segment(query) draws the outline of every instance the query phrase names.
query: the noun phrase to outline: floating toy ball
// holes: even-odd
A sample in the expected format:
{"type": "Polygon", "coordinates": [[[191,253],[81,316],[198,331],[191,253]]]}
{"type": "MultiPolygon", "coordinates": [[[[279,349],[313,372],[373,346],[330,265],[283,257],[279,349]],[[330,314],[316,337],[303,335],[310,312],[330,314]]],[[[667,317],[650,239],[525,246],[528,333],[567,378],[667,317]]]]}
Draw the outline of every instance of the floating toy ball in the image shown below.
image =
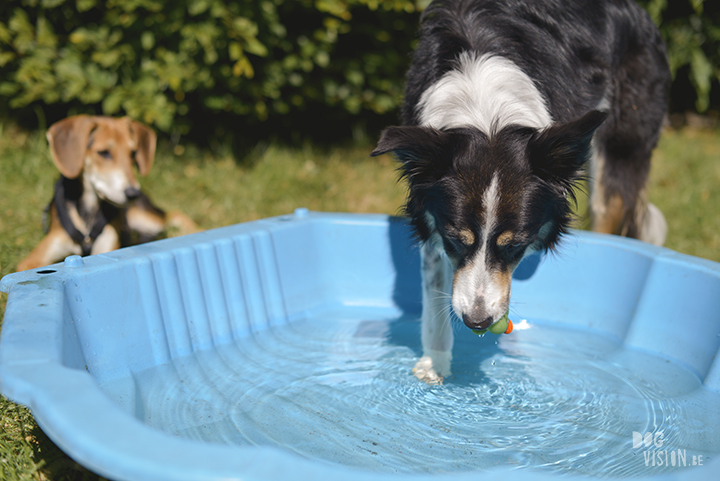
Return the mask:
{"type": "Polygon", "coordinates": [[[494,334],[500,335],[504,333],[509,335],[513,329],[513,325],[507,313],[499,320],[488,328],[480,330],[476,329],[472,329],[472,332],[478,335],[483,335],[488,331],[494,334]]]}

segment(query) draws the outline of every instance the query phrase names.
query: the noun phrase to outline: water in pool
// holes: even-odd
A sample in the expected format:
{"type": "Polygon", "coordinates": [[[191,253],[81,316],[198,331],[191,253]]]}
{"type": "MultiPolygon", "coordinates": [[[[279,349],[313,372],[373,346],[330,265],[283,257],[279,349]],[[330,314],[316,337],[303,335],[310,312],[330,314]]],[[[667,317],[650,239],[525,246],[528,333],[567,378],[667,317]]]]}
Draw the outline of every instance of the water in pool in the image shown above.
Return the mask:
{"type": "Polygon", "coordinates": [[[134,377],[102,383],[107,393],[142,422],[171,434],[200,441],[242,445],[275,445],[311,459],[384,472],[444,472],[482,470],[503,466],[611,477],[653,475],[706,463],[720,450],[716,426],[720,423],[720,395],[703,389],[697,376],[683,367],[658,357],[622,348],[618,342],[595,332],[565,329],[539,321],[515,321],[516,329],[511,335],[478,337],[462,326],[456,326],[453,373],[441,386],[430,386],[416,380],[410,371],[420,355],[419,321],[408,318],[383,318],[375,312],[332,312],[258,332],[235,342],[138,373],[134,377]]]}

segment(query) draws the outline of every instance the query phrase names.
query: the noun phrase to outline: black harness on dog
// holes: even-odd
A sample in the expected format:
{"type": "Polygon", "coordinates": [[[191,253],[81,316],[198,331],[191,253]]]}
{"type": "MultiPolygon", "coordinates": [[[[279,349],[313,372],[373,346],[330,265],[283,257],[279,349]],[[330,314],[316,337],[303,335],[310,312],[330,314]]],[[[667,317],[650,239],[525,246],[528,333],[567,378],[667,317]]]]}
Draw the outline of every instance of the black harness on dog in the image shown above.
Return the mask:
{"type": "Polygon", "coordinates": [[[120,209],[105,201],[100,200],[100,207],[95,215],[89,234],[85,235],[75,226],[71,219],[66,205],[67,201],[74,202],[78,207],[78,212],[83,215],[82,210],[78,204],[83,192],[83,187],[80,179],[71,179],[61,176],[55,185],[54,197],[45,210],[44,226],[46,233],[50,229],[47,220],[47,214],[54,202],[61,225],[72,239],[81,246],[83,256],[90,255],[93,245],[105,227],[119,215],[120,209]]]}

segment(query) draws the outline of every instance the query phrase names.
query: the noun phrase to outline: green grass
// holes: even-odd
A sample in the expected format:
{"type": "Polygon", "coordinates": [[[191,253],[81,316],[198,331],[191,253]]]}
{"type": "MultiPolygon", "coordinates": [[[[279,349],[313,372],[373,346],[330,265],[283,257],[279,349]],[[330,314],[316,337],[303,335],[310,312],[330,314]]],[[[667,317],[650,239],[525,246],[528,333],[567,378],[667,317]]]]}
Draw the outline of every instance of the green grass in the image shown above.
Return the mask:
{"type": "MultiPolygon", "coordinates": [[[[301,148],[285,148],[272,145],[258,149],[240,164],[226,151],[203,151],[193,148],[161,146],[152,172],[142,183],[157,205],[167,210],[178,209],[189,215],[204,229],[287,213],[300,206],[326,211],[397,213],[404,196],[404,188],[396,182],[395,166],[390,157],[368,158],[373,145],[364,145],[324,149],[308,145],[301,148]]],[[[670,228],[667,247],[720,262],[720,135],[715,131],[690,130],[670,131],[664,133],[654,160],[649,192],[650,199],[665,213],[670,228]]],[[[42,211],[52,195],[52,186],[57,174],[52,164],[43,135],[36,132],[25,132],[12,127],[0,126],[0,275],[12,273],[16,264],[42,237],[41,223],[42,211]]],[[[0,397],[0,480],[70,480],[99,479],[62,454],[35,424],[29,410],[0,397]]],[[[0,317],[4,312],[5,294],[0,297],[0,317]]]]}
{"type": "Polygon", "coordinates": [[[665,133],[656,152],[650,178],[649,199],[662,210],[668,222],[669,230],[666,246],[678,251],[720,262],[720,134],[716,131],[686,129],[682,131],[670,131],[665,133]]]}
{"type": "MultiPolygon", "coordinates": [[[[368,144],[360,147],[322,149],[308,145],[298,149],[283,148],[272,145],[257,149],[239,164],[228,151],[210,152],[193,148],[160,146],[154,166],[149,176],[141,179],[144,189],[158,206],[167,210],[181,210],[195,220],[201,229],[207,229],[290,212],[300,206],[316,210],[333,211],[397,213],[404,195],[403,186],[397,183],[394,163],[389,157],[369,158],[372,146],[368,144]]],[[[0,189],[2,196],[0,211],[0,274],[4,275],[14,271],[16,263],[32,249],[42,237],[41,221],[43,209],[52,197],[54,182],[58,174],[52,163],[44,137],[39,133],[28,133],[12,128],[0,127],[0,189]]]]}

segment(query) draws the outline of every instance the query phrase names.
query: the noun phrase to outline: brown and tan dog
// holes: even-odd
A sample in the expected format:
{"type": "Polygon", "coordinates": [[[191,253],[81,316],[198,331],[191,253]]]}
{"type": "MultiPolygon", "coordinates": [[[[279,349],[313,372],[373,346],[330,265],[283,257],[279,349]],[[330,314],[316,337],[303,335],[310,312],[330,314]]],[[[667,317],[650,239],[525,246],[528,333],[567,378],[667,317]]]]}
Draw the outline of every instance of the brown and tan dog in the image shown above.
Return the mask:
{"type": "Polygon", "coordinates": [[[55,186],[55,194],[48,208],[49,220],[47,234],[29,255],[17,265],[18,271],[40,267],[63,260],[66,256],[100,254],[128,245],[153,240],[170,226],[176,227],[183,234],[195,231],[195,224],[186,216],[178,212],[167,214],[153,205],[141,190],[134,169],[138,169],[140,175],[147,175],[153,164],[156,147],[156,135],[153,130],[139,122],[126,117],[116,118],[98,116],[78,115],[55,123],[48,129],[47,136],[53,161],[62,175],[55,186]]]}

